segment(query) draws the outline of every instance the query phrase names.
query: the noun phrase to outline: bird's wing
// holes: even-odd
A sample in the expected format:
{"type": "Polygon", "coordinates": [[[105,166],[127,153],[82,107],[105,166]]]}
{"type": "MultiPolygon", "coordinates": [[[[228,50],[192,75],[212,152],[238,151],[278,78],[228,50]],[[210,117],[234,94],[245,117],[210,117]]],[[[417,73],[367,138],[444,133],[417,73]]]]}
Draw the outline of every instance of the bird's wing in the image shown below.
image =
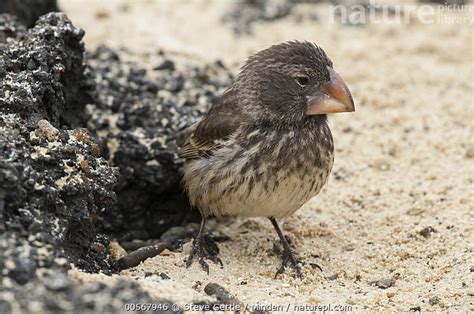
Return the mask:
{"type": "Polygon", "coordinates": [[[187,140],[181,148],[178,154],[180,158],[189,159],[193,159],[206,157],[212,155],[216,149],[222,147],[223,143],[230,138],[233,133],[238,129],[240,124],[238,110],[238,106],[236,103],[236,95],[231,89],[218,98],[206,115],[197,126],[194,132],[187,140]]]}

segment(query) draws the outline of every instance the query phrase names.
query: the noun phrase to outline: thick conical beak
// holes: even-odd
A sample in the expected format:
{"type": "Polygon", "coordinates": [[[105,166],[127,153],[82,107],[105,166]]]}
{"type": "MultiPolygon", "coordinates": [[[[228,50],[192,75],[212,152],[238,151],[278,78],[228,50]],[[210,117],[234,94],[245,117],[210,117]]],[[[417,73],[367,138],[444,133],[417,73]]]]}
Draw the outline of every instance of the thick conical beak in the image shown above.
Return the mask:
{"type": "Polygon", "coordinates": [[[355,108],[352,96],[347,86],[339,74],[335,72],[332,68],[328,67],[330,75],[330,81],[320,85],[318,90],[315,91],[313,95],[309,96],[308,95],[306,115],[315,115],[355,111],[355,108]]]}

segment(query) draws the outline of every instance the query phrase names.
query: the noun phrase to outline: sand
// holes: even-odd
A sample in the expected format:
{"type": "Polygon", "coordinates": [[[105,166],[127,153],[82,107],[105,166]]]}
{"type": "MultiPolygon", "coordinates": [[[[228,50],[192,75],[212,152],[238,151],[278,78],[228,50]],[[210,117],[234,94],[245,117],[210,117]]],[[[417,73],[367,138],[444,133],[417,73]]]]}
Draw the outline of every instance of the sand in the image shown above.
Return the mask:
{"type": "MultiPolygon", "coordinates": [[[[229,28],[220,23],[221,15],[230,8],[228,2],[186,1],[82,1],[62,0],[59,4],[76,25],[86,29],[85,43],[88,50],[102,43],[115,47],[125,47],[146,64],[146,53],[162,49],[178,52],[187,58],[205,61],[221,59],[235,70],[248,54],[275,43],[296,39],[313,41],[322,46],[334,62],[334,66],[350,87],[356,103],[356,113],[330,116],[330,122],[336,144],[336,159],[331,178],[323,191],[282,224],[285,231],[292,240],[304,264],[305,280],[293,280],[293,271],[288,271],[274,280],[273,275],[280,262],[279,257],[271,255],[273,242],[277,239],[270,223],[265,218],[245,219],[225,219],[213,222],[210,227],[229,236],[232,240],[220,244],[221,257],[225,265],[223,270],[212,263],[209,276],[196,264],[186,271],[184,264],[187,250],[149,259],[137,267],[111,277],[75,272],[74,278],[107,282],[118,277],[138,281],[152,296],[169,298],[182,305],[207,298],[202,290],[208,282],[218,282],[246,304],[277,304],[285,306],[312,304],[350,305],[354,309],[407,311],[419,308],[424,311],[473,311],[474,281],[473,235],[474,205],[474,139],[473,135],[474,107],[474,29],[472,24],[441,21],[427,25],[415,20],[408,24],[381,24],[362,26],[344,26],[329,23],[329,8],[325,5],[298,5],[291,16],[269,23],[255,24],[253,36],[236,37],[229,28]],[[373,285],[372,280],[395,279],[395,284],[385,290],[373,285]],[[173,279],[166,281],[155,275],[144,278],[145,271],[157,274],[164,272],[173,279]],[[298,23],[296,15],[318,14],[319,22],[304,18],[298,23]],[[324,271],[312,268],[311,263],[318,263],[324,271]]],[[[440,17],[474,17],[473,11],[444,14],[440,17]]]]}

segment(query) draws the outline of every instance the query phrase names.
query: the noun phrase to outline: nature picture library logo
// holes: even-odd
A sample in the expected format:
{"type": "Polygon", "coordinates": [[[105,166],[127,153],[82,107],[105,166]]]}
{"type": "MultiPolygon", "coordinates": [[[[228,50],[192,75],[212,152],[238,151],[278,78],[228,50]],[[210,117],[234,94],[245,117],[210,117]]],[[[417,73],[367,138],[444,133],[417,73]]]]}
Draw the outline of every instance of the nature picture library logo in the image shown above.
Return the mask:
{"type": "Polygon", "coordinates": [[[472,25],[474,22],[474,4],[470,3],[438,4],[429,3],[425,4],[395,4],[383,3],[373,0],[367,1],[360,1],[351,5],[345,4],[333,5],[329,7],[329,19],[330,24],[339,23],[346,25],[385,24],[408,24],[412,23],[431,24],[459,24],[472,25]]]}

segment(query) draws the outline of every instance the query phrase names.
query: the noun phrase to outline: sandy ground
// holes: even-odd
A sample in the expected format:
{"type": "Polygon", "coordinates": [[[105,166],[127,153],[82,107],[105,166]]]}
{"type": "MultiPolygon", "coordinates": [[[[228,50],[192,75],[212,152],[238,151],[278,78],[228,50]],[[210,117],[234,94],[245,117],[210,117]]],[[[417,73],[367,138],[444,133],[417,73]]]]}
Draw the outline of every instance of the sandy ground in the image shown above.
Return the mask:
{"type": "MultiPolygon", "coordinates": [[[[75,272],[73,277],[88,280],[110,281],[122,277],[136,279],[155,297],[168,297],[182,304],[204,299],[203,287],[209,282],[220,283],[246,304],[318,304],[351,305],[354,310],[408,310],[419,307],[425,311],[474,311],[474,246],[473,226],[474,214],[474,143],[473,139],[474,103],[474,29],[471,24],[442,21],[426,25],[415,19],[409,24],[381,24],[356,27],[329,24],[329,8],[325,5],[311,6],[300,4],[294,11],[298,14],[318,13],[319,22],[305,18],[298,24],[293,15],[274,22],[255,25],[253,36],[239,38],[220,22],[221,14],[230,7],[226,2],[156,1],[84,1],[62,0],[59,4],[75,23],[86,30],[85,42],[89,50],[102,42],[114,47],[126,47],[138,56],[160,49],[175,51],[197,60],[209,61],[218,58],[235,68],[250,53],[274,43],[295,39],[310,40],[322,46],[334,62],[335,68],[348,83],[356,103],[357,113],[332,116],[330,120],[336,146],[336,159],[332,175],[325,189],[283,224],[285,231],[293,241],[304,264],[304,281],[294,280],[290,271],[274,280],[273,275],[280,262],[278,256],[268,256],[277,237],[266,219],[227,219],[214,223],[213,227],[233,239],[220,245],[224,270],[212,264],[209,277],[194,264],[188,271],[184,267],[185,252],[151,258],[134,269],[123,271],[120,276],[89,275],[75,272]],[[370,281],[394,278],[395,285],[386,289],[373,286],[370,281]],[[157,276],[144,278],[144,272],[167,273],[173,280],[164,281],[157,276]],[[309,264],[317,262],[323,269],[323,273],[309,264]]],[[[442,18],[474,17],[472,12],[443,14],[442,18]]]]}

